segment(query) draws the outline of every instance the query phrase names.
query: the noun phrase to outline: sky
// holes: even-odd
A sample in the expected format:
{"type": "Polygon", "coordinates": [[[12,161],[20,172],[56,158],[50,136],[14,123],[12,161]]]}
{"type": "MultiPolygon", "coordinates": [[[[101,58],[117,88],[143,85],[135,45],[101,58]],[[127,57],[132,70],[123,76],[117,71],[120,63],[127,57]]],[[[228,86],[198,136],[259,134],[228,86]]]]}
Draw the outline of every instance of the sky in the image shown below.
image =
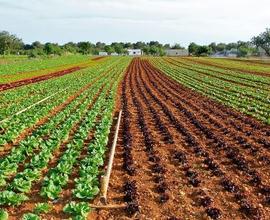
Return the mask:
{"type": "Polygon", "coordinates": [[[270,0],[264,0],[156,0],[0,0],[0,31],[5,30],[17,35],[26,43],[30,43],[37,40],[44,42],[54,42],[62,44],[71,41],[75,42],[84,41],[90,41],[94,43],[99,41],[107,43],[116,42],[131,42],[157,40],[162,43],[179,43],[183,46],[187,46],[191,42],[195,42],[199,44],[208,44],[212,42],[235,42],[239,40],[248,41],[254,36],[262,32],[268,27],[270,28],[270,0]]]}

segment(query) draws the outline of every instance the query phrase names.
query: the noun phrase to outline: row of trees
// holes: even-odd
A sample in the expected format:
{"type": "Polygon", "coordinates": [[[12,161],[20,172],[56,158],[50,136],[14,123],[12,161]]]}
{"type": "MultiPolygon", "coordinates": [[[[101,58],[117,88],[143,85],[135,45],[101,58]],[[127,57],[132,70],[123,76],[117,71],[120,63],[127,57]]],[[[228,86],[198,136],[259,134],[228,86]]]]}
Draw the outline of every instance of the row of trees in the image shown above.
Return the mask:
{"type": "Polygon", "coordinates": [[[90,54],[97,55],[100,51],[104,51],[110,54],[115,53],[119,54],[123,54],[127,53],[127,49],[143,49],[144,54],[151,55],[161,56],[165,54],[164,50],[170,48],[174,49],[178,49],[183,48],[178,44],[172,45],[166,44],[162,44],[157,41],[151,41],[147,43],[143,42],[129,43],[115,42],[108,45],[99,41],[95,44],[86,41],[76,43],[70,42],[63,45],[60,45],[56,43],[50,43],[50,42],[43,44],[38,41],[34,42],[31,44],[24,44],[22,40],[6,31],[2,31],[0,34],[0,54],[4,55],[9,54],[14,54],[29,55],[30,57],[34,57],[46,55],[57,55],[81,53],[82,54],[90,54]]]}
{"type": "Polygon", "coordinates": [[[220,53],[226,55],[226,53],[233,53],[239,57],[245,57],[249,55],[254,55],[254,56],[258,55],[259,52],[258,47],[254,46],[251,42],[247,42],[239,41],[236,43],[231,43],[227,44],[223,43],[216,44],[215,42],[211,43],[212,44],[202,46],[195,43],[191,43],[188,48],[190,54],[197,56],[205,56],[213,54],[220,53]]]}
{"type": "MultiPolygon", "coordinates": [[[[108,45],[104,43],[98,42],[95,44],[86,41],[77,43],[70,42],[63,45],[60,45],[56,43],[50,43],[50,42],[43,44],[37,41],[30,44],[24,44],[23,41],[16,36],[6,31],[2,31],[0,34],[0,54],[4,55],[9,54],[19,54],[26,55],[33,57],[47,55],[59,55],[71,53],[91,54],[96,55],[101,51],[105,51],[109,54],[115,53],[120,54],[125,54],[128,49],[142,49],[145,55],[152,55],[161,56],[165,54],[164,49],[185,49],[179,44],[172,45],[168,44],[162,44],[157,41],[130,43],[115,42],[108,45]]],[[[265,51],[266,55],[270,56],[270,29],[266,29],[266,31],[255,37],[249,42],[238,41],[237,43],[231,43],[227,44],[223,43],[216,44],[215,42],[208,45],[198,45],[195,43],[191,43],[188,47],[190,55],[201,56],[205,56],[219,52],[232,51],[232,50],[236,51],[237,55],[241,57],[258,54],[259,48],[265,51]]]]}
{"type": "Polygon", "coordinates": [[[249,55],[253,55],[254,56],[259,55],[260,51],[260,49],[264,51],[266,56],[270,56],[270,29],[266,29],[266,31],[262,33],[258,36],[253,37],[250,42],[239,41],[235,43],[227,43],[229,44],[221,43],[217,44],[214,42],[208,45],[198,45],[194,42],[190,44],[188,48],[189,52],[189,54],[197,56],[205,56],[217,53],[224,53],[229,52],[234,53],[239,57],[245,57],[249,55]]]}

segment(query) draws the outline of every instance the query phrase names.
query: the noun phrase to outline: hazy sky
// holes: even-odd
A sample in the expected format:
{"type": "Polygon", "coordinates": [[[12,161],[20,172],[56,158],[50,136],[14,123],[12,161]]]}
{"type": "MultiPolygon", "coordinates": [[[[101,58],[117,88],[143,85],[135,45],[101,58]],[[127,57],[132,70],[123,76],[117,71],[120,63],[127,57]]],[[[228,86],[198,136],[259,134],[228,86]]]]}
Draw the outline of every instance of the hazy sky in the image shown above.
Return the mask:
{"type": "Polygon", "coordinates": [[[100,41],[108,43],[115,41],[131,42],[157,40],[163,43],[173,43],[178,42],[185,46],[193,41],[198,43],[207,44],[214,41],[219,42],[230,42],[240,40],[248,40],[253,36],[263,31],[267,26],[270,27],[270,0],[264,0],[150,0],[0,0],[0,30],[6,30],[15,34],[20,37],[27,43],[37,40],[44,42],[48,41],[62,43],[70,41],[88,41],[95,42],[100,41]]]}

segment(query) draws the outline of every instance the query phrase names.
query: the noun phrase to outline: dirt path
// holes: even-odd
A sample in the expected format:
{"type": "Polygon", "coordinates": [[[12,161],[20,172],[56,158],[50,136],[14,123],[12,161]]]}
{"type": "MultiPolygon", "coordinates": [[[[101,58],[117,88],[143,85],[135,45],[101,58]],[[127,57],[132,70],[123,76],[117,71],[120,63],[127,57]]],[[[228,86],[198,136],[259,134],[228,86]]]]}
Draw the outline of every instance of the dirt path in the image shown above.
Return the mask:
{"type": "Polygon", "coordinates": [[[103,56],[100,56],[102,57],[96,57],[91,60],[93,61],[98,61],[107,57],[103,56]]]}
{"type": "Polygon", "coordinates": [[[270,209],[265,203],[269,195],[267,191],[269,185],[270,174],[267,168],[270,158],[268,150],[270,140],[269,137],[270,127],[209,99],[180,85],[165,75],[146,61],[139,59],[134,59],[127,71],[122,86],[122,106],[124,114],[115,163],[109,190],[109,202],[114,203],[120,203],[127,202],[129,209],[95,212],[96,219],[207,219],[208,217],[226,219],[267,219],[270,214],[270,209]]]}
{"type": "Polygon", "coordinates": [[[53,78],[59,77],[64,75],[72,73],[81,69],[81,67],[77,66],[78,67],[73,67],[68,69],[55,72],[40,76],[31,78],[25,79],[18,81],[4,84],[0,84],[0,92],[3,91],[26,85],[43,81],[53,78]]]}

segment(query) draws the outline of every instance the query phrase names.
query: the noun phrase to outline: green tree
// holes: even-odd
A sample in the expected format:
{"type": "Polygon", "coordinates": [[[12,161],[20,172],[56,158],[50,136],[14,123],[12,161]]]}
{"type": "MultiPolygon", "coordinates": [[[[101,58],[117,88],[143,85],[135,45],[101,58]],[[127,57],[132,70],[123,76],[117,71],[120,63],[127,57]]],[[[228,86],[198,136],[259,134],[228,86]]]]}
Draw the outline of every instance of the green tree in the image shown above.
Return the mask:
{"type": "Polygon", "coordinates": [[[235,48],[245,47],[246,48],[250,48],[251,44],[249,43],[251,42],[239,41],[236,43],[237,47],[235,48]]]}
{"type": "Polygon", "coordinates": [[[77,44],[76,44],[72,42],[69,42],[63,45],[63,50],[66,52],[74,54],[78,52],[78,49],[77,44]]]}
{"type": "Polygon", "coordinates": [[[160,57],[161,56],[165,56],[166,53],[165,52],[164,48],[160,47],[159,48],[159,53],[158,51],[160,57]]]}
{"type": "Polygon", "coordinates": [[[176,43],[170,48],[173,49],[183,49],[185,48],[181,47],[181,45],[177,43],[176,43]]]}
{"type": "Polygon", "coordinates": [[[35,48],[31,50],[30,50],[28,54],[28,55],[30,58],[34,58],[46,55],[43,49],[39,48],[35,48]]]}
{"type": "Polygon", "coordinates": [[[166,49],[170,49],[171,48],[170,43],[169,45],[168,43],[164,45],[163,48],[166,49]]]}
{"type": "Polygon", "coordinates": [[[38,41],[33,42],[30,46],[27,47],[31,50],[27,51],[27,53],[30,58],[34,58],[42,56],[46,55],[45,54],[44,47],[45,46],[38,41]]]}
{"type": "Polygon", "coordinates": [[[108,45],[107,44],[104,48],[105,51],[109,54],[111,54],[115,52],[113,47],[112,47],[108,45]]]}
{"type": "Polygon", "coordinates": [[[0,31],[0,54],[4,54],[2,55],[9,54],[14,54],[18,53],[22,48],[23,50],[23,44],[22,40],[17,37],[18,36],[13,35],[6,31],[2,31],[1,33],[0,31]]]}
{"type": "Polygon", "coordinates": [[[193,42],[191,43],[190,44],[188,47],[189,54],[192,55],[196,54],[197,49],[198,50],[199,45],[197,45],[197,44],[193,42]]]}
{"type": "Polygon", "coordinates": [[[93,50],[93,45],[89,42],[79,42],[77,45],[80,53],[87,55],[85,54],[91,54],[93,50]]]}
{"type": "Polygon", "coordinates": [[[44,47],[44,45],[38,41],[36,41],[31,44],[31,46],[34,48],[32,49],[37,48],[43,49],[44,47]]]}
{"type": "Polygon", "coordinates": [[[95,46],[97,50],[100,50],[98,51],[103,50],[105,49],[103,48],[107,45],[106,44],[101,42],[97,42],[95,46]]]}
{"type": "Polygon", "coordinates": [[[123,47],[126,49],[130,49],[134,48],[133,44],[129,42],[128,43],[124,43],[123,47]]]}
{"type": "Polygon", "coordinates": [[[145,55],[149,55],[150,53],[150,46],[147,45],[143,47],[142,50],[145,55]]]}
{"type": "Polygon", "coordinates": [[[150,53],[152,55],[159,55],[159,47],[158,47],[154,45],[150,46],[149,54],[150,53]]]}
{"type": "Polygon", "coordinates": [[[267,28],[266,31],[265,31],[258,36],[252,38],[252,42],[255,46],[259,48],[259,47],[263,49],[269,57],[270,55],[270,28],[267,28]]]}
{"type": "Polygon", "coordinates": [[[48,55],[61,55],[62,53],[62,51],[59,45],[54,43],[49,43],[49,42],[45,44],[44,47],[44,52],[48,55]]]}
{"type": "Polygon", "coordinates": [[[212,52],[216,53],[217,51],[217,46],[215,42],[211,42],[213,43],[209,44],[210,49],[211,47],[212,52]]]}
{"type": "Polygon", "coordinates": [[[142,48],[146,47],[146,43],[140,41],[138,42],[137,42],[133,45],[134,49],[144,49],[142,48]]]}
{"type": "Polygon", "coordinates": [[[223,51],[226,49],[226,44],[224,43],[220,43],[216,45],[216,49],[218,52],[222,52],[223,51]]]}
{"type": "Polygon", "coordinates": [[[119,43],[112,43],[112,45],[111,45],[116,53],[121,54],[125,53],[124,52],[124,48],[123,44],[119,43]]]}
{"type": "Polygon", "coordinates": [[[238,49],[238,53],[237,56],[240,57],[246,57],[249,53],[250,51],[248,47],[244,46],[240,46],[238,49]]]}
{"type": "Polygon", "coordinates": [[[161,47],[164,46],[157,41],[150,41],[149,44],[151,46],[161,47]]]}
{"type": "Polygon", "coordinates": [[[238,48],[238,44],[236,43],[228,43],[225,48],[226,50],[237,49],[238,48]]]}
{"type": "Polygon", "coordinates": [[[206,56],[210,54],[212,53],[210,52],[212,52],[210,47],[208,46],[199,46],[196,51],[195,54],[198,56],[206,56]]]}

